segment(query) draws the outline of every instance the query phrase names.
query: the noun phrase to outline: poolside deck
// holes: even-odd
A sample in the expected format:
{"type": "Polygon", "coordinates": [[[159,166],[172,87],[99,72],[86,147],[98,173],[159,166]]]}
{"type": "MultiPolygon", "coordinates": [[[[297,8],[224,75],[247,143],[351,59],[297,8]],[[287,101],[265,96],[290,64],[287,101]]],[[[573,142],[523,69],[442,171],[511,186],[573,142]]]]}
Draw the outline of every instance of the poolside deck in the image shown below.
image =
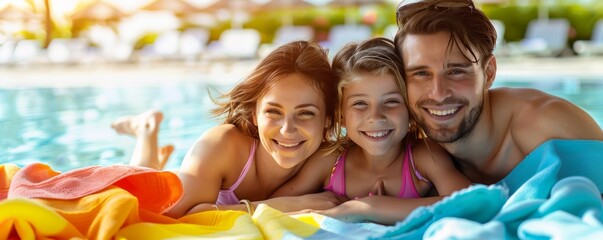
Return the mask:
{"type": "MultiPolygon", "coordinates": [[[[128,85],[153,85],[163,83],[167,81],[205,81],[217,84],[231,84],[240,80],[253,70],[258,60],[247,60],[228,63],[220,62],[210,64],[206,62],[187,63],[179,62],[166,62],[135,64],[99,64],[77,65],[34,65],[0,66],[0,88],[49,87],[115,86],[128,85]]],[[[554,58],[529,58],[497,58],[498,69],[497,78],[506,81],[532,79],[536,81],[540,79],[549,80],[553,77],[562,79],[569,78],[576,78],[603,81],[603,57],[576,57],[554,58]],[[539,78],[539,76],[546,76],[546,78],[539,78]]]]}

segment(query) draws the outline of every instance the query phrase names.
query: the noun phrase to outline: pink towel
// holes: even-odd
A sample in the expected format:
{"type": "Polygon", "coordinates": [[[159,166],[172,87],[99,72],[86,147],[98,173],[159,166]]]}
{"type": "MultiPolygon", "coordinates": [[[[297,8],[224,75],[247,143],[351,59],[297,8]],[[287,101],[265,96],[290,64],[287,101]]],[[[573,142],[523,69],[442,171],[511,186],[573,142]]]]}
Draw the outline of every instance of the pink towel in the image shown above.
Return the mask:
{"type": "Polygon", "coordinates": [[[141,208],[158,213],[162,213],[168,210],[181,199],[183,192],[181,182],[174,173],[166,171],[158,171],[150,168],[120,165],[102,166],[91,166],[77,169],[63,173],[54,171],[47,165],[40,163],[33,163],[23,168],[14,175],[10,184],[8,198],[18,197],[68,200],[80,198],[100,191],[112,185],[120,187],[137,197],[141,208]]]}

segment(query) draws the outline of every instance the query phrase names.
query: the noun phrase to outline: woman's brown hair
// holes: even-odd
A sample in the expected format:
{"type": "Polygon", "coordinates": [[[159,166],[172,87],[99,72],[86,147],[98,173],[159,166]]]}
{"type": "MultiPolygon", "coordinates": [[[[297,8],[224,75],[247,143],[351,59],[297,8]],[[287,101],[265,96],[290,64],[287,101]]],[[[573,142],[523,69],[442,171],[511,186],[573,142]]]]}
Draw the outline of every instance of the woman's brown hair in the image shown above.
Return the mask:
{"type": "Polygon", "coordinates": [[[284,45],[276,49],[263,59],[248,77],[220,97],[220,101],[213,101],[219,106],[212,112],[216,117],[224,116],[224,123],[234,125],[242,132],[254,138],[259,138],[257,128],[253,123],[253,119],[256,109],[256,103],[275,82],[290,74],[297,74],[312,84],[321,93],[325,105],[327,125],[323,135],[323,141],[331,141],[336,131],[334,120],[338,102],[337,97],[337,78],[330,66],[326,51],[316,43],[305,41],[296,41],[284,45]]]}

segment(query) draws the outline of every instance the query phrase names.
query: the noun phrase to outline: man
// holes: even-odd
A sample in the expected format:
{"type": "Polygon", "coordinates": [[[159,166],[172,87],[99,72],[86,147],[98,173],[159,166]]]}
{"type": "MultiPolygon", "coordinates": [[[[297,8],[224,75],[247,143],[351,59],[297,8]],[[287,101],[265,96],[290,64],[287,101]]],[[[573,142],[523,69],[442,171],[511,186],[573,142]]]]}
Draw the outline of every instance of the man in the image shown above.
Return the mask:
{"type": "MultiPolygon", "coordinates": [[[[491,89],[496,73],[496,59],[493,52],[496,41],[496,32],[489,19],[468,0],[422,0],[399,7],[397,12],[398,30],[395,38],[396,50],[403,60],[409,110],[414,119],[430,139],[438,143],[450,153],[459,168],[472,182],[486,184],[503,183],[513,192],[535,172],[511,174],[527,155],[551,139],[597,140],[586,143],[595,154],[567,157],[560,162],[559,178],[576,175],[587,176],[603,191],[603,161],[603,130],[585,111],[565,100],[534,89],[513,89],[509,88],[491,89]]],[[[369,221],[385,223],[393,223],[404,219],[403,213],[410,212],[427,200],[407,199],[397,199],[385,196],[370,196],[345,202],[337,207],[320,213],[346,221],[369,221]]],[[[549,164],[545,162],[527,161],[530,170],[538,172],[540,164],[549,164]]],[[[423,211],[418,213],[421,217],[431,217],[423,211]]],[[[434,202],[442,197],[429,197],[429,201],[434,202]]],[[[583,141],[575,141],[571,145],[581,145],[583,141]]],[[[577,153],[579,149],[562,153],[577,153]]],[[[566,144],[562,150],[568,150],[566,144]]]]}
{"type": "MultiPolygon", "coordinates": [[[[436,1],[425,0],[402,6],[397,11],[397,20],[400,28],[395,37],[397,51],[403,60],[405,81],[407,85],[409,109],[420,127],[424,130],[427,136],[441,145],[452,155],[462,172],[472,181],[478,183],[490,184],[498,182],[506,176],[531,152],[546,141],[552,139],[576,139],[603,140],[603,130],[585,111],[565,100],[534,89],[490,89],[495,79],[497,65],[493,51],[496,41],[496,32],[489,19],[468,0],[450,0],[436,1]]],[[[601,168],[602,162],[598,159],[592,159],[592,165],[601,168]]]]}

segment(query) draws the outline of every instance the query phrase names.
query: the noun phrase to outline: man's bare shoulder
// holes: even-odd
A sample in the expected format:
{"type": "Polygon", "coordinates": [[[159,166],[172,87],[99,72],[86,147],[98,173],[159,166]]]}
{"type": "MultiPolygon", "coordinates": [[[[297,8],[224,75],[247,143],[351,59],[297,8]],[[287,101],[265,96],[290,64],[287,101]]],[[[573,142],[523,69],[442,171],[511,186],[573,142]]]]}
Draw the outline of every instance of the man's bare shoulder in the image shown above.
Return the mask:
{"type": "MultiPolygon", "coordinates": [[[[497,116],[496,111],[502,111],[508,118],[510,122],[502,125],[507,126],[516,142],[521,146],[527,146],[528,150],[550,139],[603,139],[603,134],[600,128],[590,115],[582,109],[574,104],[564,99],[544,92],[536,89],[520,88],[497,88],[490,91],[493,116],[497,116]]],[[[493,121],[500,121],[496,119],[493,121]]]]}

